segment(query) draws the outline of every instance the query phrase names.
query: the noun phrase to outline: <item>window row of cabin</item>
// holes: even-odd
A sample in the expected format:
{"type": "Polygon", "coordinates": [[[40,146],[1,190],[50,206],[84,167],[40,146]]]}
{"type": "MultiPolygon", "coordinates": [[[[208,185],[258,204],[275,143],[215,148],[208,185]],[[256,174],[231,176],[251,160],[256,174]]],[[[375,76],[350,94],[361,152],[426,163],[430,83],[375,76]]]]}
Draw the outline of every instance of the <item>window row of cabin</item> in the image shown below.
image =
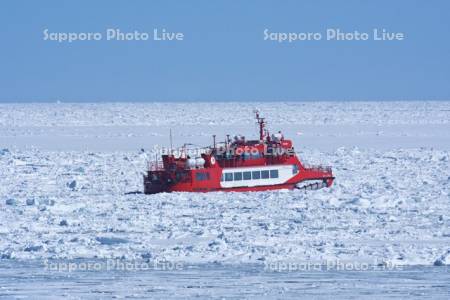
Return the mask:
{"type": "Polygon", "coordinates": [[[266,170],[258,171],[260,170],[256,171],[248,171],[240,172],[226,173],[222,174],[221,181],[232,181],[251,180],[265,179],[274,178],[278,178],[279,176],[279,170],[266,170]]]}
{"type": "MultiPolygon", "coordinates": [[[[232,181],[251,180],[266,179],[275,178],[279,178],[279,170],[275,169],[276,170],[264,170],[237,172],[227,172],[223,173],[221,177],[221,181],[232,181]]],[[[195,176],[197,181],[210,180],[210,176],[209,172],[197,172],[195,176]]],[[[293,165],[292,173],[297,175],[298,171],[298,165],[293,165]]]]}

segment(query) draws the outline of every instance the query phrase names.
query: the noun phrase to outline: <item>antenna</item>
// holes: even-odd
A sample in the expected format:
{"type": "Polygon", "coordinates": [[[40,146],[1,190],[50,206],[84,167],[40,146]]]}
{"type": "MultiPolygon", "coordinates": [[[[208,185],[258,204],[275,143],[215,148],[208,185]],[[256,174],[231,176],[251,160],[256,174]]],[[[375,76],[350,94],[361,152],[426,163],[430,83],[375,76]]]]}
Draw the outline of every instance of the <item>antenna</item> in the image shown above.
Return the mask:
{"type": "Polygon", "coordinates": [[[216,136],[214,133],[213,138],[213,149],[216,150],[216,136]]]}
{"type": "Polygon", "coordinates": [[[170,127],[169,137],[170,139],[170,154],[173,155],[173,144],[172,135],[172,131],[170,127]]]}

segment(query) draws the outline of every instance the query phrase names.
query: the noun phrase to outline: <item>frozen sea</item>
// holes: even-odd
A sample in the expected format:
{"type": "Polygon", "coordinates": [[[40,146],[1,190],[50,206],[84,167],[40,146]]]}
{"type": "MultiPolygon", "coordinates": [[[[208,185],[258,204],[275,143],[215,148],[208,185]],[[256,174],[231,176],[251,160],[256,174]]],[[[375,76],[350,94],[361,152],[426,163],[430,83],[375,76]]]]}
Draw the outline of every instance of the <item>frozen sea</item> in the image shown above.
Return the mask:
{"type": "Polygon", "coordinates": [[[128,104],[0,104],[0,297],[11,298],[61,297],[84,298],[200,297],[239,298],[339,297],[344,298],[406,298],[423,297],[449,299],[450,292],[450,102],[415,102],[220,103],[128,104]],[[171,128],[175,146],[186,142],[202,146],[212,143],[212,136],[238,133],[250,138],[258,133],[252,111],[258,107],[273,130],[282,129],[286,137],[292,138],[301,159],[307,163],[331,165],[337,179],[331,188],[317,191],[282,191],[247,193],[234,193],[133,195],[125,193],[142,189],[142,175],[147,159],[153,157],[156,147],[168,147],[171,128]],[[136,262],[181,264],[184,268],[172,270],[149,269],[145,270],[50,270],[44,266],[50,262],[70,263],[103,262],[107,260],[136,262]],[[321,266],[315,269],[270,269],[274,266],[321,266]],[[340,263],[350,266],[344,269],[323,267],[340,263]]]}

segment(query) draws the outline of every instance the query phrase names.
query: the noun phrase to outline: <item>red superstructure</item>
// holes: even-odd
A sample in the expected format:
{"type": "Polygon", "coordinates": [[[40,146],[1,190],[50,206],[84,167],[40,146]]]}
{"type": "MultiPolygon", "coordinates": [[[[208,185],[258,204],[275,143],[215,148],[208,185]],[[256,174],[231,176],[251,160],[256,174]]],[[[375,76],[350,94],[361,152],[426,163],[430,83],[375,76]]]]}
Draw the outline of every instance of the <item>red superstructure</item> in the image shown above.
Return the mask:
{"type": "Polygon", "coordinates": [[[144,194],[152,194],[162,192],[199,192],[222,191],[258,191],[280,189],[291,189],[296,188],[313,189],[331,186],[334,179],[331,168],[319,166],[312,167],[303,165],[295,153],[291,140],[285,139],[281,132],[270,135],[265,128],[265,122],[256,110],[256,116],[259,126],[259,140],[247,140],[241,136],[235,136],[232,142],[228,134],[225,142],[216,144],[215,137],[213,146],[206,148],[202,152],[192,157],[183,152],[177,157],[171,152],[162,156],[162,161],[150,163],[149,169],[144,177],[144,194]],[[305,183],[302,187],[298,185],[305,183]]]}

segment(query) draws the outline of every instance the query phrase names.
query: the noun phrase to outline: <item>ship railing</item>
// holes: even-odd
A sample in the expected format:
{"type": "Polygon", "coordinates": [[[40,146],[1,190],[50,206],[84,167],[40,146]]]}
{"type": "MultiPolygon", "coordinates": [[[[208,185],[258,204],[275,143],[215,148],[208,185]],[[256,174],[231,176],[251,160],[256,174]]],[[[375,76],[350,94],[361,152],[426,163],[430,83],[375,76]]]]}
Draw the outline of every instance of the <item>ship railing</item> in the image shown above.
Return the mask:
{"type": "Polygon", "coordinates": [[[303,164],[303,167],[307,170],[311,171],[315,171],[331,173],[332,171],[332,167],[330,166],[315,165],[303,164]]]}
{"type": "Polygon", "coordinates": [[[156,161],[158,162],[152,161],[151,160],[148,164],[148,170],[151,171],[159,171],[164,170],[164,166],[162,161],[156,161]]]}

